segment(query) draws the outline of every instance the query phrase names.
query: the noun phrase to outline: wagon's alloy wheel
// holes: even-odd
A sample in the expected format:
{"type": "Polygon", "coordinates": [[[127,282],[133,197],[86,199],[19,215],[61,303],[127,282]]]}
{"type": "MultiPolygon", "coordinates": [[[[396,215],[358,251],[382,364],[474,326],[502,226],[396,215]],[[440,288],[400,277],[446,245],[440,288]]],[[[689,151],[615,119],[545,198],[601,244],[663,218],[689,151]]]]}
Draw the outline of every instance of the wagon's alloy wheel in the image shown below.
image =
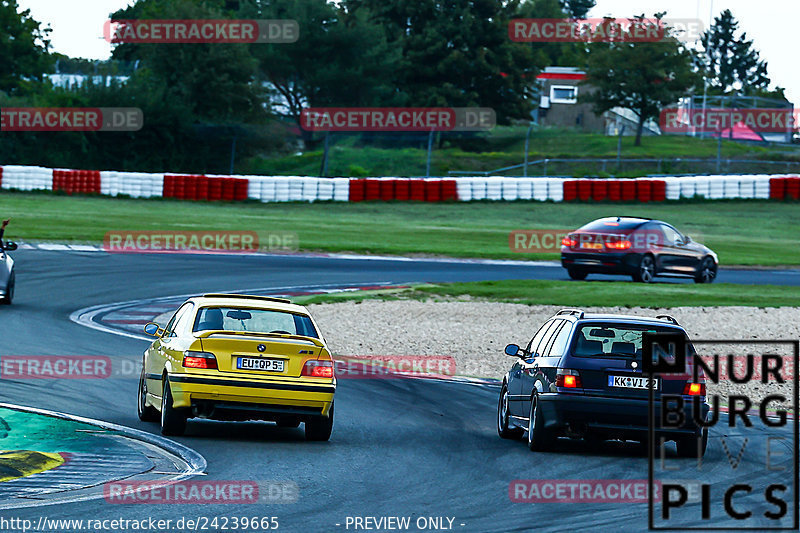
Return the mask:
{"type": "Polygon", "coordinates": [[[525,432],[520,428],[509,426],[509,409],[508,404],[509,402],[507,385],[505,383],[502,388],[498,404],[497,427],[498,434],[501,438],[510,439],[518,439],[525,432]]]}
{"type": "Polygon", "coordinates": [[[544,419],[541,412],[541,408],[538,396],[535,393],[531,399],[527,440],[529,449],[533,451],[541,451],[549,449],[552,445],[554,440],[552,433],[545,428],[544,419]]]}

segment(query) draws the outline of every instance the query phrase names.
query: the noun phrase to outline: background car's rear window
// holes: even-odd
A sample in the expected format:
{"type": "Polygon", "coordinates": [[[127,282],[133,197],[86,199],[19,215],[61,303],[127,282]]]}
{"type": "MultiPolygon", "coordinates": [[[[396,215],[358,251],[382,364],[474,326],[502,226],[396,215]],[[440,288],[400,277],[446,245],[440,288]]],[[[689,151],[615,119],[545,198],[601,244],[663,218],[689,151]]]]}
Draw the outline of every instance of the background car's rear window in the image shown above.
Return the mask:
{"type": "Polygon", "coordinates": [[[309,316],[282,311],[246,308],[210,307],[200,308],[195,321],[193,331],[215,330],[236,331],[246,331],[262,333],[280,333],[319,338],[318,334],[309,316]]]}
{"type": "Polygon", "coordinates": [[[623,230],[628,230],[633,229],[641,225],[646,220],[634,219],[622,219],[618,222],[616,218],[602,218],[589,223],[580,228],[581,231],[589,231],[611,233],[623,230]]]}

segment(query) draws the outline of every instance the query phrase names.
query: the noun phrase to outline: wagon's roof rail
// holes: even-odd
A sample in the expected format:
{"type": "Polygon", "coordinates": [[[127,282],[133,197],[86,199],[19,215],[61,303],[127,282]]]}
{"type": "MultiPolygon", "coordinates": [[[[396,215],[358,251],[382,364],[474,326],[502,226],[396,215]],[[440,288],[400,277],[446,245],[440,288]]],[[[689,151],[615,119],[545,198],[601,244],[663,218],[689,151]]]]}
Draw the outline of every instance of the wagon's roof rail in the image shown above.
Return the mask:
{"type": "Polygon", "coordinates": [[[659,319],[666,320],[672,323],[672,324],[679,325],[678,321],[673,317],[669,315],[663,314],[661,315],[657,315],[656,318],[659,319]]]}

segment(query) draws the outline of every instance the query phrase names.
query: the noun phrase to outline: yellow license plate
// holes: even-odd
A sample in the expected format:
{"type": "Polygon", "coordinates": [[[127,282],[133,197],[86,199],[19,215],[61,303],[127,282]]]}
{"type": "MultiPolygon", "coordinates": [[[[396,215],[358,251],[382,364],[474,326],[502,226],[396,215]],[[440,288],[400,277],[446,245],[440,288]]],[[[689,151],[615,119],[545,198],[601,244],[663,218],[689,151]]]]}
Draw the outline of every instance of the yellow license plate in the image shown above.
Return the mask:
{"type": "Polygon", "coordinates": [[[599,243],[589,243],[583,242],[585,243],[581,243],[581,248],[588,249],[601,249],[603,244],[599,243]]]}

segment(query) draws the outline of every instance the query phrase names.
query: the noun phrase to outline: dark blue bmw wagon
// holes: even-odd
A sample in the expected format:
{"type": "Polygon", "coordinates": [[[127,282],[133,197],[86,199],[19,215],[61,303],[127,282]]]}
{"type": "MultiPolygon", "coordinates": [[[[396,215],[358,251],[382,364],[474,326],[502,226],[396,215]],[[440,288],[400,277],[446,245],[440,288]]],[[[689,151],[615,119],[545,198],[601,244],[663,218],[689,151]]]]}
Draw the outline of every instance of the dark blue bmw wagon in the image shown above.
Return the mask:
{"type": "Polygon", "coordinates": [[[651,386],[654,398],[653,408],[656,442],[675,441],[679,457],[702,457],[707,445],[709,431],[696,421],[706,421],[709,412],[703,374],[699,372],[695,383],[692,373],[649,376],[643,373],[642,340],[644,332],[681,334],[686,338],[687,351],[694,351],[685,331],[674,318],[664,315],[654,318],[604,314],[589,314],[577,309],[564,309],[548,320],[535,334],[523,349],[513,343],[506,347],[506,354],[516,358],[511,370],[504,376],[498,405],[497,432],[503,438],[519,438],[526,434],[530,450],[544,450],[550,448],[560,436],[597,441],[615,439],[648,442],[651,386]],[[661,424],[662,395],[671,395],[666,412],[672,421],[676,419],[677,399],[682,398],[682,424],[661,424]]]}

